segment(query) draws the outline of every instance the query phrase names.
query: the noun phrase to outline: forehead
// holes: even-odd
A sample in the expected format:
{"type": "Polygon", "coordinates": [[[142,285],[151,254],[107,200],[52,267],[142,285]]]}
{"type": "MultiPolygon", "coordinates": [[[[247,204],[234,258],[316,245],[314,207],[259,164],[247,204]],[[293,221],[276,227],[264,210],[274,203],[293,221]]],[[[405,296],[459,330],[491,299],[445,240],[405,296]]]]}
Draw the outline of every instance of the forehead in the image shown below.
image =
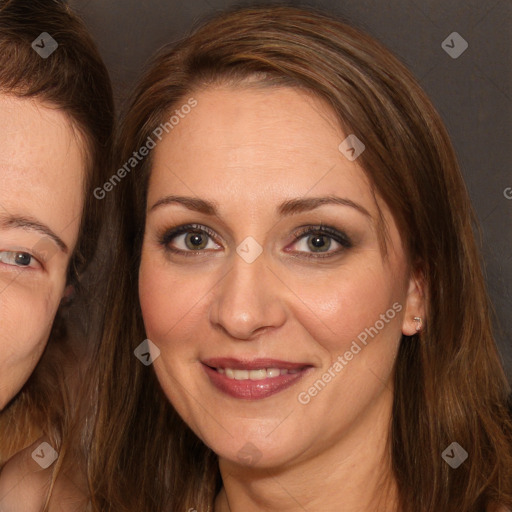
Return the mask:
{"type": "MultiPolygon", "coordinates": [[[[2,185],[0,192],[0,204],[3,210],[10,213],[28,215],[48,224],[57,232],[62,231],[80,215],[83,201],[83,187],[85,176],[85,165],[83,147],[80,136],[73,128],[67,116],[59,110],[32,99],[26,99],[0,94],[0,138],[2,145],[0,156],[0,174],[2,185]]],[[[73,238],[72,234],[67,237],[70,242],[73,238]]]]}
{"type": "Polygon", "coordinates": [[[235,194],[263,202],[277,195],[301,196],[311,193],[338,193],[364,195],[369,202],[373,202],[365,173],[358,164],[345,158],[338,148],[345,136],[334,113],[324,101],[302,90],[286,87],[231,87],[226,86],[201,90],[193,95],[198,105],[181,118],[178,124],[162,140],[155,149],[148,201],[150,203],[164,187],[173,187],[175,191],[222,197],[233,203],[236,199],[235,194]]]}
{"type": "Polygon", "coordinates": [[[0,157],[4,161],[8,159],[14,159],[25,162],[29,165],[39,162],[49,160],[53,161],[62,157],[65,153],[74,151],[73,142],[78,142],[79,135],[73,128],[70,118],[59,109],[38,99],[19,97],[0,93],[0,132],[4,149],[0,157]],[[54,144],[58,140],[61,144],[54,144]]]}

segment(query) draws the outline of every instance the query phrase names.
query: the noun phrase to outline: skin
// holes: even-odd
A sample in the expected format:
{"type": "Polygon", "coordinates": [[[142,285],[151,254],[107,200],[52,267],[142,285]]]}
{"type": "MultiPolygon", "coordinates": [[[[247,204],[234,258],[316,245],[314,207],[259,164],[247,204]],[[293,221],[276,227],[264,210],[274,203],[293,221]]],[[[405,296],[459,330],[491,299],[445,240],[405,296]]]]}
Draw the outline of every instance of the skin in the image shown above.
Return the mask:
{"type": "Polygon", "coordinates": [[[0,337],[0,411],[17,394],[33,371],[45,348],[56,312],[65,293],[67,267],[77,239],[83,202],[84,159],[81,142],[65,114],[38,101],[0,94],[0,137],[2,141],[2,151],[0,155],[0,284],[0,323],[2,330],[0,337]],[[45,227],[47,234],[33,226],[12,221],[17,216],[45,227]]]}
{"type": "MultiPolygon", "coordinates": [[[[148,338],[162,351],[153,365],[163,390],[178,412],[199,437],[218,454],[224,486],[216,500],[215,511],[270,511],[339,510],[342,502],[344,511],[396,510],[394,482],[388,476],[389,459],[386,444],[392,404],[392,376],[401,334],[416,333],[415,316],[424,317],[424,292],[409,267],[395,223],[386,205],[379,202],[389,230],[388,257],[382,255],[378,240],[378,211],[366,178],[357,161],[349,162],[337,148],[345,137],[328,105],[306,93],[289,88],[222,87],[196,91],[197,106],[156,146],[148,193],[148,211],[139,278],[140,301],[148,338]],[[313,365],[303,378],[289,388],[263,400],[243,400],[223,394],[211,384],[199,361],[213,357],[270,358],[313,365]],[[403,308],[306,406],[298,401],[299,392],[307,391],[348,349],[360,333],[374,324],[396,302],[403,308]],[[200,253],[189,257],[167,252],[158,237],[166,229],[190,223],[209,227],[216,235],[200,253]],[[318,226],[320,222],[346,233],[354,243],[347,250],[326,236],[324,251],[336,255],[315,259],[315,249],[307,244],[315,235],[306,235],[296,242],[293,235],[303,226],[318,226]],[[369,216],[350,206],[331,204],[280,218],[275,211],[285,199],[338,195],[362,206],[369,216]],[[175,203],[153,208],[154,204],[172,193],[213,201],[218,205],[218,217],[195,212],[175,203]],[[235,250],[248,235],[254,238],[264,251],[253,263],[247,263],[235,250]],[[241,462],[237,455],[249,441],[256,455],[241,462]]],[[[185,243],[185,235],[179,235],[167,245],[193,253],[185,243]]]]}
{"type": "MultiPolygon", "coordinates": [[[[41,443],[45,442],[51,445],[51,441],[44,436],[11,458],[1,473],[0,482],[0,510],[5,510],[9,512],[40,512],[45,502],[47,493],[52,481],[54,464],[45,469],[40,466],[32,456],[33,452],[41,454],[41,443]]],[[[84,484],[76,475],[64,474],[61,472],[53,489],[48,512],[86,512],[89,501],[84,484]]]]}

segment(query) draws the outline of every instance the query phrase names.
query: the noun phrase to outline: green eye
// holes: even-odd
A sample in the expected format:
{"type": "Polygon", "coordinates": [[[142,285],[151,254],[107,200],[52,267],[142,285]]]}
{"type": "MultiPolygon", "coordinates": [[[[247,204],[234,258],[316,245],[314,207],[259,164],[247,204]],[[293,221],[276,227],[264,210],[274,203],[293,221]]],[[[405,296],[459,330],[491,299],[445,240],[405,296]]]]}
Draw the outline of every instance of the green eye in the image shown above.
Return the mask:
{"type": "Polygon", "coordinates": [[[188,256],[196,254],[207,248],[209,243],[215,247],[209,247],[211,249],[219,246],[214,242],[215,234],[207,227],[195,224],[189,224],[168,231],[160,237],[160,244],[165,247],[168,251],[188,256]],[[171,242],[182,246],[177,248],[171,246],[171,242]]]}
{"type": "Polygon", "coordinates": [[[307,258],[325,258],[336,255],[347,249],[352,248],[352,242],[346,234],[334,228],[327,226],[321,225],[319,226],[309,226],[295,234],[295,244],[300,247],[298,253],[307,258]],[[339,245],[338,250],[332,250],[333,243],[339,245]]]}

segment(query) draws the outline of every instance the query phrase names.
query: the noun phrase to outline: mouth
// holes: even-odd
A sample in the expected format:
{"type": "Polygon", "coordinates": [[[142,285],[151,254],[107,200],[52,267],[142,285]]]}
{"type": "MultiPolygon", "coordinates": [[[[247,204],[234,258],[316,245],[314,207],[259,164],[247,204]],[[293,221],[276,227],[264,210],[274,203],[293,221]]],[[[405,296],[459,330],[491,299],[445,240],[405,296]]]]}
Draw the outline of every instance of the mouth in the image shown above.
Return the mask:
{"type": "Polygon", "coordinates": [[[257,400],[271,396],[288,388],[297,382],[311,369],[312,365],[301,363],[295,363],[271,359],[239,360],[231,358],[216,358],[202,361],[202,365],[211,383],[216,388],[223,393],[235,398],[250,400],[257,400]]]}
{"type": "Polygon", "coordinates": [[[291,370],[275,368],[266,368],[251,370],[243,370],[228,368],[215,368],[218,373],[225,374],[227,378],[238,380],[263,380],[267,378],[275,378],[281,375],[300,373],[300,369],[291,370]]]}

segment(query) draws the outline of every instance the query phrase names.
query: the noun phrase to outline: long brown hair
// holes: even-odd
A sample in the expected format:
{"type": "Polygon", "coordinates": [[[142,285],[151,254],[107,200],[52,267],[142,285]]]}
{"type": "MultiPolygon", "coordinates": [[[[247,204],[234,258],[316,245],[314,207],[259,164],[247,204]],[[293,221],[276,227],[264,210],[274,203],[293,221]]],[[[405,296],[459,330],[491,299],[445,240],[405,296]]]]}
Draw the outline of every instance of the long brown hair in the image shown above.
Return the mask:
{"type": "MultiPolygon", "coordinates": [[[[104,182],[111,168],[114,121],[114,108],[112,88],[107,70],[93,41],[84,24],[61,0],[0,0],[0,93],[23,98],[32,98],[61,111],[69,118],[80,140],[86,165],[86,175],[84,181],[84,205],[77,243],[68,267],[67,284],[73,286],[79,298],[84,274],[95,253],[106,204],[95,199],[92,193],[95,187],[104,182]],[[58,49],[45,60],[32,49],[32,42],[43,32],[48,32],[58,43],[58,49]]],[[[46,351],[28,382],[0,415],[0,468],[10,456],[34,442],[42,433],[49,437],[53,447],[62,455],[55,467],[59,466],[66,450],[62,442],[71,427],[74,406],[68,391],[70,372],[65,368],[72,364],[72,350],[67,342],[66,317],[69,313],[60,308],[54,323],[46,351]]]]}
{"type": "MultiPolygon", "coordinates": [[[[128,160],[177,106],[202,88],[221,83],[236,85],[251,77],[263,86],[280,85],[305,88],[326,101],[337,115],[343,133],[353,133],[367,145],[359,159],[375,191],[388,205],[398,226],[411,265],[422,274],[428,291],[426,327],[420,336],[403,336],[396,364],[393,413],[390,431],[393,471],[399,488],[400,512],[479,512],[497,502],[512,507],[512,423],[506,400],[510,392],[491,329],[491,310],[481,269],[481,261],[473,230],[476,222],[452,146],[442,120],[410,72],[378,42],[355,29],[322,13],[291,7],[239,8],[214,17],[182,42],[162,49],[154,58],[136,88],[122,123],[119,145],[122,163],[128,160]],[[454,471],[441,459],[441,453],[455,440],[471,454],[466,463],[454,471]]],[[[117,186],[119,239],[115,241],[116,261],[107,303],[106,326],[99,356],[100,401],[90,456],[90,484],[96,511],[110,511],[211,509],[221,484],[216,457],[177,416],[160,388],[151,367],[145,368],[133,355],[133,350],[145,337],[137,293],[137,278],[145,220],[146,198],[152,159],[150,154],[117,186]]]]}

